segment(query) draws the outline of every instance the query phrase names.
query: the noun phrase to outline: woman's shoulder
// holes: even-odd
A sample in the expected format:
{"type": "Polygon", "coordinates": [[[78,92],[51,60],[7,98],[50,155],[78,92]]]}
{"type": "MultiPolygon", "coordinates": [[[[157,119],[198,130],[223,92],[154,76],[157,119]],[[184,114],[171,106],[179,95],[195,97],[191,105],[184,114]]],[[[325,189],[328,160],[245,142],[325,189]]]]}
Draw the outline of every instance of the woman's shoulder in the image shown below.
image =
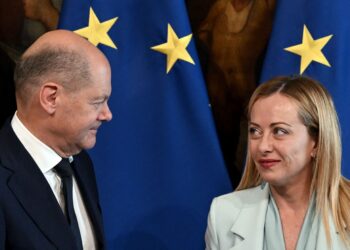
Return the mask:
{"type": "Polygon", "coordinates": [[[208,225],[209,231],[213,230],[217,232],[215,234],[223,235],[217,237],[226,237],[227,232],[230,231],[233,225],[237,220],[244,209],[249,208],[249,216],[256,216],[255,211],[259,211],[268,205],[267,204],[269,190],[268,185],[261,185],[256,187],[242,190],[219,196],[214,199],[211,205],[208,220],[208,225]]]}
{"type": "Polygon", "coordinates": [[[212,203],[212,207],[222,209],[232,209],[236,208],[239,209],[244,206],[248,206],[253,205],[262,200],[268,198],[269,189],[268,189],[267,185],[259,185],[259,186],[242,190],[236,191],[216,197],[213,201],[212,203]]]}

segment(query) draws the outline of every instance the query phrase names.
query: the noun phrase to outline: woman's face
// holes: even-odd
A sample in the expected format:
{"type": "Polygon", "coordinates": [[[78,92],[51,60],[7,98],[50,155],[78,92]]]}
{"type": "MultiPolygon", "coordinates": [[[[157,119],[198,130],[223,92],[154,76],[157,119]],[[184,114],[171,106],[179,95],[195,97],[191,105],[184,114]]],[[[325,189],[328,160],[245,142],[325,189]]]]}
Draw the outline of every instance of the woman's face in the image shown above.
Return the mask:
{"type": "Polygon", "coordinates": [[[310,182],[312,174],[312,155],[315,151],[315,142],[310,136],[305,125],[301,121],[298,115],[298,105],[290,98],[277,93],[270,96],[258,99],[252,107],[249,125],[249,147],[252,158],[263,180],[274,186],[285,186],[310,182]]]}

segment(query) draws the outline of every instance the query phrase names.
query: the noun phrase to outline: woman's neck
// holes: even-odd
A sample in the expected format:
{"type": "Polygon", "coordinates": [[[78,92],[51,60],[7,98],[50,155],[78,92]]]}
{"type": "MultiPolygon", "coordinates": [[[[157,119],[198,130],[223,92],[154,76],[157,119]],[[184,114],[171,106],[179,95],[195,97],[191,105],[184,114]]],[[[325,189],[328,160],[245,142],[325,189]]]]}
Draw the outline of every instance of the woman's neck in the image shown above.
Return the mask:
{"type": "Polygon", "coordinates": [[[282,186],[270,186],[271,193],[274,199],[279,210],[283,210],[306,211],[309,203],[310,197],[310,183],[308,182],[306,183],[298,183],[298,185],[282,186]]]}

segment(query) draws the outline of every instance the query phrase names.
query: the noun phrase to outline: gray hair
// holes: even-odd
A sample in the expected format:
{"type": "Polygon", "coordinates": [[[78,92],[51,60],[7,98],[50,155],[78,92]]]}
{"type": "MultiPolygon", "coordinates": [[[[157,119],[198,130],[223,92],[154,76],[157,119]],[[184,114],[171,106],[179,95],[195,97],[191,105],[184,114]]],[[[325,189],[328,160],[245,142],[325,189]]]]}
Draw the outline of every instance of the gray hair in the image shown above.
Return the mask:
{"type": "Polygon", "coordinates": [[[17,63],[16,66],[14,76],[16,92],[21,100],[25,102],[30,98],[34,91],[44,83],[49,81],[61,84],[63,87],[68,89],[73,92],[80,88],[85,83],[90,82],[91,75],[88,60],[79,52],[62,48],[55,48],[47,46],[33,53],[23,55],[17,63]]]}

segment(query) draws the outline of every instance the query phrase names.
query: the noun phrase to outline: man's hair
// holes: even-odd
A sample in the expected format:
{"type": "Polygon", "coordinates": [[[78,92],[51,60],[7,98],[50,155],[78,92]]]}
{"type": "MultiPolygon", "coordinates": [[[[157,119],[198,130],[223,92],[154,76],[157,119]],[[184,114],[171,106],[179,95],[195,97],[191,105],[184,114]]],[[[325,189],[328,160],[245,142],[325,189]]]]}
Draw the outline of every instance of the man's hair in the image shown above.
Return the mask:
{"type": "Polygon", "coordinates": [[[82,85],[89,82],[91,77],[88,60],[79,52],[63,48],[55,48],[48,46],[33,53],[27,54],[29,55],[24,54],[17,63],[16,66],[14,76],[16,91],[19,98],[24,102],[28,101],[28,100],[36,89],[46,82],[54,82],[60,84],[70,91],[73,92],[81,88],[82,85]]]}

